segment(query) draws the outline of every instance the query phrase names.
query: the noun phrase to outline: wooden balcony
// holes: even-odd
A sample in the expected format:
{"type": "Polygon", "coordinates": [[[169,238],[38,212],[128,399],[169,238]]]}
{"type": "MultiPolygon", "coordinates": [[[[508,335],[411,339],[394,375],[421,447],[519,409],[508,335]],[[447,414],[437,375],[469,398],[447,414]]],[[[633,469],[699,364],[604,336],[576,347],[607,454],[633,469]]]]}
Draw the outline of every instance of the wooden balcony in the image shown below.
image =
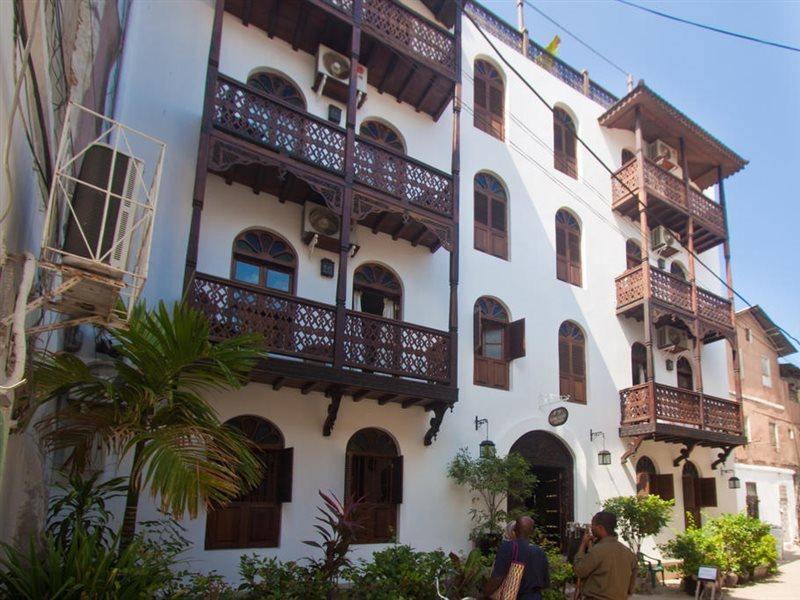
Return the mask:
{"type": "Polygon", "coordinates": [[[245,333],[260,333],[271,356],[253,375],[256,380],[271,384],[277,389],[282,386],[299,387],[304,394],[313,391],[329,393],[333,390],[356,399],[373,398],[383,404],[389,402],[401,403],[403,407],[415,406],[430,407],[443,404],[451,405],[457,399],[457,390],[451,386],[451,335],[447,332],[349,310],[345,311],[344,338],[336,340],[336,307],[205,274],[197,273],[193,280],[188,295],[189,304],[206,315],[211,324],[212,339],[219,340],[245,333]],[[336,347],[343,348],[342,368],[333,368],[336,347]]]}
{"type": "Polygon", "coordinates": [[[652,437],[659,441],[682,443],[692,443],[705,446],[734,446],[746,443],[742,426],[741,406],[738,402],[714,397],[687,390],[651,382],[620,390],[621,412],[620,437],[643,436],[652,437]]]}
{"type": "MultiPolygon", "coordinates": [[[[252,187],[255,192],[264,191],[277,195],[280,200],[326,202],[333,210],[340,210],[345,161],[345,131],[341,127],[274,98],[223,75],[218,75],[213,102],[211,147],[209,151],[209,169],[232,181],[252,187]]],[[[365,226],[434,250],[441,246],[449,249],[453,236],[453,188],[451,175],[358,136],[355,145],[354,218],[365,226]]]]}
{"type": "MultiPolygon", "coordinates": [[[[687,238],[687,223],[689,215],[694,217],[695,223],[694,245],[697,253],[703,252],[723,242],[726,237],[725,223],[722,207],[701,193],[691,188],[687,197],[685,186],[682,180],[645,158],[644,165],[644,183],[648,196],[648,223],[652,226],[663,225],[676,232],[685,246],[687,238]]],[[[622,214],[637,221],[639,217],[638,186],[638,159],[634,158],[617,171],[612,179],[612,208],[622,214]]]]}
{"type": "MultiPolygon", "coordinates": [[[[368,69],[368,82],[382,93],[386,92],[437,120],[452,98],[455,76],[455,40],[452,33],[394,0],[363,0],[360,60],[368,69]]],[[[345,55],[349,54],[350,35],[353,19],[354,0],[264,0],[260,2],[249,0],[226,0],[225,10],[241,18],[242,22],[262,28],[271,37],[275,36],[291,44],[293,48],[316,55],[318,45],[323,44],[345,55]]]]}
{"type": "MultiPolygon", "coordinates": [[[[731,306],[728,300],[698,287],[697,292],[697,314],[692,309],[691,284],[668,272],[651,266],[650,271],[650,292],[651,300],[665,311],[674,314],[679,317],[688,325],[696,319],[701,320],[703,337],[706,343],[720,339],[720,335],[731,333],[733,329],[731,306]]],[[[617,314],[641,319],[643,302],[645,297],[645,283],[642,266],[628,270],[616,279],[617,314]]]]}

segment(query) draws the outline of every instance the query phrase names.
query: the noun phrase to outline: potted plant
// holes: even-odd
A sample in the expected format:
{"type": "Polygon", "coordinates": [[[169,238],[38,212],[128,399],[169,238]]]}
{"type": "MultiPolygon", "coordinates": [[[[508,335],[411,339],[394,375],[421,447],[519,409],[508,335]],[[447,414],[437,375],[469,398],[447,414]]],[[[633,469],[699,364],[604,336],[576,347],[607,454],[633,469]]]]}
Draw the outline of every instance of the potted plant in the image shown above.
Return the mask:
{"type": "Polygon", "coordinates": [[[537,480],[530,470],[527,462],[520,454],[510,453],[503,458],[492,453],[474,459],[466,448],[461,448],[448,466],[448,476],[459,485],[467,487],[472,495],[473,507],[470,511],[471,520],[477,525],[471,530],[470,538],[481,552],[487,554],[497,549],[502,538],[503,524],[509,519],[505,507],[508,500],[523,501],[530,497],[537,480]]]}
{"type": "Polygon", "coordinates": [[[700,566],[712,566],[717,568],[719,573],[725,573],[729,571],[731,565],[730,558],[726,555],[719,535],[713,532],[708,527],[698,528],[691,525],[685,532],[677,534],[675,538],[659,547],[666,557],[682,560],[680,569],[684,591],[688,594],[694,595],[696,586],[696,575],[700,566]]]}

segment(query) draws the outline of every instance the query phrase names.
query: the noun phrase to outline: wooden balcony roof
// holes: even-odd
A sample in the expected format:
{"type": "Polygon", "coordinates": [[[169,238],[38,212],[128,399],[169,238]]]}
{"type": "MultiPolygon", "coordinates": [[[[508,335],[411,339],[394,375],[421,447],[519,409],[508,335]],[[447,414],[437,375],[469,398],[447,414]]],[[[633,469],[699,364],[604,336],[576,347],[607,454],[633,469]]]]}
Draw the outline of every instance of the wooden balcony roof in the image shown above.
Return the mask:
{"type": "Polygon", "coordinates": [[[608,109],[598,120],[603,127],[625,129],[633,131],[635,124],[635,108],[639,106],[642,112],[643,135],[646,140],[652,141],[659,138],[677,149],[679,146],[679,138],[684,138],[690,177],[702,190],[717,183],[717,167],[721,166],[723,179],[741,170],[748,162],[655,92],[641,81],[634,89],[608,109]]]}
{"type": "Polygon", "coordinates": [[[455,23],[456,7],[456,2],[452,0],[422,0],[422,2],[434,15],[436,19],[444,25],[449,28],[453,27],[455,23]]]}

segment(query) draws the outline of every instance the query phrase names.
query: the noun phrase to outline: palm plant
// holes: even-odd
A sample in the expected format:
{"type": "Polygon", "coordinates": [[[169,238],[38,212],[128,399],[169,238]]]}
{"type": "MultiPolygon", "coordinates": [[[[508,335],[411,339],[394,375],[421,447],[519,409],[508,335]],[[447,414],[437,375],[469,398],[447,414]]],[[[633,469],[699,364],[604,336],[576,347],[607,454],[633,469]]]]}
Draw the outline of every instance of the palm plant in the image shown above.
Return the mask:
{"type": "Polygon", "coordinates": [[[206,392],[240,388],[248,381],[250,371],[263,355],[260,336],[246,335],[212,344],[207,320],[200,312],[176,303],[170,310],[162,302],[151,312],[140,306],[132,314],[127,329],[111,329],[118,355],[111,362],[111,376],[102,376],[73,354],[43,355],[36,360],[33,377],[36,397],[40,403],[67,398],[63,405],[38,424],[47,448],[67,450],[69,467],[79,472],[86,467],[95,448],[100,447],[115,454],[121,463],[130,458],[130,470],[120,547],[128,546],[135,533],[140,492],[147,487],[162,511],[179,518],[186,513],[195,518],[201,505],[215,507],[254,487],[260,479],[262,466],[250,449],[248,441],[239,431],[221,423],[214,409],[203,396],[206,392]]]}

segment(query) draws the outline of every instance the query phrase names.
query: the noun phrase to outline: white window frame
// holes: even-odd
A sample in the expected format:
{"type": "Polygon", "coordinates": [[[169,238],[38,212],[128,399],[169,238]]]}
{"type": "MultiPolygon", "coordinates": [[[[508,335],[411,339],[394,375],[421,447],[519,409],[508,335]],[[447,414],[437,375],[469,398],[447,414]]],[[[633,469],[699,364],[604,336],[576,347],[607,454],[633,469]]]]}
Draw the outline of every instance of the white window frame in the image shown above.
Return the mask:
{"type": "Polygon", "coordinates": [[[780,452],[780,441],[779,428],[777,423],[771,420],[769,424],[771,441],[772,445],[776,452],[780,452]]]}
{"type": "Polygon", "coordinates": [[[771,365],[769,357],[763,356],[761,358],[761,363],[762,385],[765,387],[772,387],[771,370],[771,365]]]}

